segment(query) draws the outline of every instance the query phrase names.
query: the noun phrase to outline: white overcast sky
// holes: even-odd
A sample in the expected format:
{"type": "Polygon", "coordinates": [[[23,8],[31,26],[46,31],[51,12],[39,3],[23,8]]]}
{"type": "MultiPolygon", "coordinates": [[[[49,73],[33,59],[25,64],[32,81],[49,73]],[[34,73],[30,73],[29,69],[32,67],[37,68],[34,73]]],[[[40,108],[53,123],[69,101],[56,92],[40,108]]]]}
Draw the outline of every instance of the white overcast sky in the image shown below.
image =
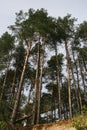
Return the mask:
{"type": "Polygon", "coordinates": [[[31,8],[36,9],[44,8],[48,10],[49,15],[56,17],[60,16],[62,17],[66,15],[68,14],[66,13],[72,14],[72,17],[74,17],[78,18],[78,22],[80,23],[84,21],[85,20],[87,20],[87,0],[0,0],[0,35],[2,35],[5,31],[9,31],[7,30],[7,26],[14,24],[15,20],[15,12],[19,12],[19,10],[23,10],[24,12],[31,8]]]}

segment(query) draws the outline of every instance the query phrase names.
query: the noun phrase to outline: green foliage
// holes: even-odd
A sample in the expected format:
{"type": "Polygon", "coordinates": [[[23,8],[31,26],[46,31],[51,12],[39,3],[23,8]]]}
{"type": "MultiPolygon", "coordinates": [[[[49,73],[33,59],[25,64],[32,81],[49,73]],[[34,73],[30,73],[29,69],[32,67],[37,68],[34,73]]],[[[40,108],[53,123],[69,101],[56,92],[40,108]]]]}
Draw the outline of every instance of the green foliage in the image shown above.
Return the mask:
{"type": "Polygon", "coordinates": [[[25,114],[31,114],[32,110],[33,103],[32,105],[32,103],[27,103],[25,106],[23,112],[24,110],[25,114]]]}
{"type": "Polygon", "coordinates": [[[52,98],[51,94],[45,93],[44,92],[41,98],[41,112],[44,113],[42,112],[46,112],[50,110],[51,110],[52,101],[51,103],[52,99],[52,98]]]}
{"type": "Polygon", "coordinates": [[[77,117],[73,119],[73,127],[74,127],[78,130],[87,130],[87,115],[83,116],[85,115],[79,115],[81,116],[77,116],[77,117]]]}
{"type": "Polygon", "coordinates": [[[9,107],[8,109],[9,104],[7,102],[3,101],[1,102],[0,103],[0,121],[2,121],[9,120],[10,112],[9,107]]]}
{"type": "MultiPolygon", "coordinates": [[[[47,62],[50,69],[51,68],[52,70],[56,70],[56,63],[57,65],[56,60],[56,56],[52,56],[50,60],[47,62]]],[[[64,54],[60,53],[57,55],[58,65],[59,63],[59,67],[61,70],[63,63],[63,55],[64,54]]]]}
{"type": "Polygon", "coordinates": [[[1,70],[5,67],[7,63],[6,63],[8,60],[9,55],[9,51],[11,51],[13,49],[14,45],[14,37],[12,36],[7,32],[5,32],[0,38],[0,70],[1,70]]]}
{"type": "Polygon", "coordinates": [[[7,124],[5,121],[0,121],[0,130],[4,130],[6,128],[7,124]]]}
{"type": "MultiPolygon", "coordinates": [[[[31,85],[32,87],[31,92],[32,90],[31,98],[33,98],[33,89],[35,85],[36,68],[37,54],[38,46],[39,42],[41,43],[39,47],[40,47],[40,61],[41,59],[43,49],[42,45],[44,41],[43,42],[43,37],[47,38],[46,39],[46,47],[48,47],[48,45],[52,47],[52,51],[55,51],[55,49],[59,50],[58,54],[57,57],[53,55],[50,59],[51,60],[45,61],[44,59],[45,65],[47,62],[47,69],[45,69],[46,73],[45,72],[43,73],[42,88],[46,88],[47,92],[48,93],[42,92],[41,95],[41,113],[45,113],[46,112],[46,116],[42,117],[40,121],[42,123],[51,121],[55,120],[57,116],[56,115],[55,111],[58,107],[59,103],[58,102],[58,85],[56,84],[57,80],[57,72],[59,69],[61,82],[60,85],[61,103],[62,109],[61,107],[62,114],[67,114],[64,118],[68,118],[69,105],[68,102],[69,95],[68,94],[68,85],[67,78],[64,79],[62,72],[66,77],[65,71],[62,71],[65,65],[64,64],[64,57],[62,53],[60,53],[59,46],[58,46],[60,42],[63,43],[67,40],[67,48],[69,51],[70,56],[65,58],[68,58],[70,64],[70,58],[72,61],[74,60],[71,55],[71,46],[69,46],[72,42],[73,40],[73,44],[72,48],[74,49],[75,53],[77,52],[79,56],[78,57],[83,68],[83,70],[86,70],[87,54],[87,47],[82,46],[84,47],[81,48],[77,46],[80,42],[79,38],[80,39],[87,40],[87,22],[83,22],[79,27],[77,34],[79,35],[75,36],[74,31],[74,25],[75,19],[70,17],[72,15],[68,15],[62,18],[60,17],[56,19],[48,15],[47,11],[43,9],[37,9],[36,11],[32,9],[31,9],[26,13],[25,14],[22,10],[18,13],[16,13],[16,20],[15,25],[9,27],[11,28],[15,37],[15,41],[19,44],[15,45],[15,51],[14,48],[14,37],[7,33],[7,32],[2,35],[0,39],[0,70],[4,70],[5,72],[6,66],[8,62],[13,64],[10,64],[6,81],[4,92],[4,97],[2,102],[0,102],[0,127],[3,128],[5,127],[5,120],[8,121],[11,116],[16,95],[18,91],[18,87],[20,80],[21,75],[24,64],[27,46],[31,37],[35,38],[34,39],[32,43],[34,44],[31,48],[30,56],[30,62],[28,59],[28,65],[27,65],[24,77],[24,82],[23,86],[20,100],[18,114],[17,112],[16,117],[22,117],[21,113],[30,114],[32,113],[33,103],[34,102],[26,104],[24,108],[22,107],[27,99],[24,93],[25,87],[29,87],[31,85]],[[14,96],[10,101],[10,91],[11,93],[12,82],[14,85],[14,96]],[[16,77],[14,83],[13,82],[13,78],[15,73],[14,68],[16,71],[16,77]],[[12,108],[10,109],[8,104],[12,104],[12,108]],[[48,116],[47,112],[51,111],[51,112],[48,116]],[[12,53],[12,57],[10,57],[11,51],[12,53]],[[38,37],[40,38],[38,43],[38,37]],[[44,75],[46,75],[46,78],[44,78],[44,75]],[[34,57],[33,59],[32,61],[32,57],[34,57]],[[46,85],[46,81],[47,79],[47,83],[46,85]]],[[[81,130],[86,129],[86,116],[77,116],[73,121],[73,126],[78,129],[76,130],[81,130]]],[[[72,111],[75,116],[75,112],[76,111],[77,111],[76,104],[75,92],[73,88],[74,84],[74,83],[72,79],[70,80],[71,86],[71,97],[73,109],[74,111],[72,111]]],[[[1,96],[2,85],[5,77],[6,76],[2,74],[0,78],[0,94],[1,96]]],[[[77,87],[81,84],[81,81],[79,81],[81,76],[79,74],[79,80],[75,79],[77,87]]],[[[85,115],[87,113],[87,109],[84,105],[82,111],[85,115]]],[[[73,65],[73,71],[76,71],[75,68],[73,65]]],[[[77,66],[79,73],[80,71],[79,66],[77,66]]],[[[39,68],[38,76],[39,75],[41,71],[39,68]]],[[[50,48],[46,48],[46,52],[50,48]]],[[[83,97],[82,99],[82,105],[83,103],[83,97]]],[[[73,75],[76,77],[76,74],[73,75]]],[[[77,56],[75,56],[76,60],[77,56]]],[[[38,91],[37,89],[37,93],[38,95],[38,91]]],[[[82,93],[81,91],[81,95],[82,97],[82,93]]],[[[83,44],[84,46],[84,43],[80,43],[83,44]]],[[[79,97],[78,94],[77,97],[79,97]]],[[[40,67],[41,63],[39,66],[40,67]]]]}
{"type": "Polygon", "coordinates": [[[19,42],[19,43],[15,49],[15,52],[13,56],[15,60],[14,66],[15,66],[20,69],[16,70],[18,71],[17,74],[20,73],[20,70],[21,72],[23,67],[24,61],[25,56],[24,58],[26,50],[25,51],[23,43],[19,42]]]}
{"type": "Polygon", "coordinates": [[[64,40],[71,38],[74,31],[74,27],[73,29],[74,26],[75,18],[72,18],[70,14],[69,14],[63,18],[59,17],[57,21],[57,25],[58,37],[63,39],[64,40]]]}
{"type": "Polygon", "coordinates": [[[87,21],[83,21],[85,22],[81,23],[78,29],[78,34],[81,39],[86,40],[87,40],[87,21]]]}
{"type": "Polygon", "coordinates": [[[82,112],[83,114],[87,114],[87,106],[85,104],[82,108],[82,112]]]}
{"type": "Polygon", "coordinates": [[[1,36],[0,41],[0,54],[2,52],[8,54],[9,50],[11,50],[13,48],[14,38],[15,37],[11,36],[8,32],[6,32],[1,36]]]}

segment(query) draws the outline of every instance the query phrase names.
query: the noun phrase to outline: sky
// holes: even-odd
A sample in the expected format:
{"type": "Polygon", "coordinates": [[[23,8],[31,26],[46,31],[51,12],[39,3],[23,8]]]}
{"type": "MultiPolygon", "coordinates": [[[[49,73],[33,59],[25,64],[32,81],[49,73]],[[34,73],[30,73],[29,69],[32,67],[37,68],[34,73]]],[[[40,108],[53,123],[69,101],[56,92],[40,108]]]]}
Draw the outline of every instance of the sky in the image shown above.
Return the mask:
{"type": "Polygon", "coordinates": [[[87,0],[0,0],[0,37],[4,32],[8,31],[7,27],[14,24],[16,16],[15,13],[18,12],[20,11],[18,10],[23,10],[25,12],[29,10],[31,8],[36,9],[34,10],[43,8],[47,10],[49,15],[57,18],[59,16],[63,17],[64,16],[68,14],[72,14],[72,17],[74,17],[78,18],[78,23],[80,23],[84,21],[85,20],[87,20],[87,0]]]}

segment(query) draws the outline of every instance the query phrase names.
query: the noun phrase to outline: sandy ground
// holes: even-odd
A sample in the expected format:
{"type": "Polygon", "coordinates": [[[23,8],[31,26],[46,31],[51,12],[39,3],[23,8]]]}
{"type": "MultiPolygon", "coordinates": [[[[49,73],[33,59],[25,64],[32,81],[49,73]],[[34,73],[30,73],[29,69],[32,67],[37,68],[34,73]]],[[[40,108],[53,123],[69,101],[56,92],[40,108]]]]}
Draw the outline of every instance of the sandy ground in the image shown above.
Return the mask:
{"type": "Polygon", "coordinates": [[[63,121],[51,123],[48,124],[38,125],[30,127],[24,127],[24,129],[22,130],[77,130],[71,126],[71,121],[69,120],[65,121],[63,121]]]}

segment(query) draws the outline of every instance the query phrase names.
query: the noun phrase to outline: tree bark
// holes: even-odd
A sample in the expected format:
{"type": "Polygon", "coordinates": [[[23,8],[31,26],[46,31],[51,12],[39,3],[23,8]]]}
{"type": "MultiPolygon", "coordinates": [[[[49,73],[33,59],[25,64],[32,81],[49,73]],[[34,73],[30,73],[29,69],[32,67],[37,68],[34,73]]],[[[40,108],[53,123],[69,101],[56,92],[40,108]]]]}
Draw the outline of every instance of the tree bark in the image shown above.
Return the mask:
{"type": "Polygon", "coordinates": [[[71,92],[70,79],[70,67],[69,58],[69,54],[67,45],[67,41],[65,41],[65,46],[66,54],[67,66],[68,80],[68,93],[69,99],[68,97],[69,101],[69,118],[72,118],[72,109],[71,96],[71,92]]]}
{"type": "Polygon", "coordinates": [[[21,98],[21,93],[23,82],[23,80],[26,68],[28,60],[29,55],[30,53],[32,42],[33,39],[31,38],[28,46],[27,53],[26,55],[24,64],[23,69],[20,80],[17,94],[14,106],[11,118],[11,123],[14,124],[16,118],[17,110],[19,106],[20,96],[21,98]]]}
{"type": "MultiPolygon", "coordinates": [[[[11,58],[11,54],[8,59],[7,68],[5,73],[5,78],[4,78],[4,81],[2,86],[2,90],[1,91],[0,101],[2,101],[4,95],[5,85],[6,85],[6,80],[7,80],[8,70],[9,70],[9,66],[10,66],[10,58],[11,58]]],[[[12,53],[11,53],[12,54],[12,53]]]]}
{"type": "Polygon", "coordinates": [[[15,123],[17,123],[27,119],[32,117],[32,113],[31,115],[26,115],[18,119],[16,119],[15,123]]]}
{"type": "Polygon", "coordinates": [[[39,82],[39,72],[40,58],[40,38],[39,40],[38,46],[37,57],[37,65],[36,72],[35,85],[34,95],[34,99],[33,112],[32,124],[33,124],[37,123],[35,121],[36,113],[37,99],[37,94],[39,82]]]}
{"type": "MultiPolygon", "coordinates": [[[[52,123],[54,119],[53,113],[55,109],[55,105],[54,94],[54,86],[52,86],[52,91],[51,92],[52,96],[52,100],[51,111],[52,123]]],[[[52,73],[52,82],[54,85],[54,70],[52,73]]]]}
{"type": "Polygon", "coordinates": [[[14,88],[15,90],[15,82],[16,78],[17,66],[16,68],[13,79],[11,90],[10,99],[12,99],[14,95],[14,90],[15,92],[14,88]]]}
{"type": "Polygon", "coordinates": [[[77,65],[77,61],[76,63],[76,67],[77,79],[78,90],[78,94],[80,107],[80,114],[82,110],[82,100],[80,88],[79,81],[79,75],[77,65]]]}
{"type": "Polygon", "coordinates": [[[84,98],[87,100],[86,87],[85,86],[84,77],[84,73],[83,75],[82,70],[83,70],[81,62],[79,60],[78,58],[78,60],[80,71],[81,76],[82,80],[82,85],[84,89],[84,98]]]}
{"type": "Polygon", "coordinates": [[[75,97],[77,106],[78,113],[80,109],[78,97],[77,88],[76,81],[74,75],[73,68],[71,64],[71,69],[73,82],[74,84],[75,95],[76,99],[75,97]]]}
{"type": "Polygon", "coordinates": [[[40,106],[41,98],[41,94],[42,80],[43,68],[44,64],[44,60],[45,46],[45,37],[43,42],[42,49],[42,56],[41,60],[42,58],[40,71],[39,83],[38,96],[38,100],[37,113],[37,119],[36,124],[39,124],[40,116],[40,106]]]}
{"type": "Polygon", "coordinates": [[[32,83],[30,86],[28,97],[28,99],[27,103],[30,103],[31,96],[32,88],[32,83]]]}
{"type": "Polygon", "coordinates": [[[57,45],[55,45],[55,51],[56,61],[56,65],[57,77],[57,82],[58,94],[58,105],[59,103],[58,107],[58,111],[59,119],[61,119],[61,102],[60,89],[60,72],[59,67],[58,56],[57,58],[58,54],[57,49],[57,45]]]}
{"type": "MultiPolygon", "coordinates": [[[[76,97],[77,101],[78,112],[80,112],[80,106],[79,101],[78,88],[78,84],[76,82],[76,80],[75,80],[73,71],[72,70],[74,84],[75,88],[76,97]]],[[[75,70],[77,73],[76,72],[77,78],[77,82],[79,82],[78,79],[79,81],[78,76],[77,72],[78,74],[77,65],[75,62],[75,55],[73,49],[72,50],[72,54],[75,65],[75,70]]],[[[73,67],[72,68],[73,70],[73,67]]]]}

